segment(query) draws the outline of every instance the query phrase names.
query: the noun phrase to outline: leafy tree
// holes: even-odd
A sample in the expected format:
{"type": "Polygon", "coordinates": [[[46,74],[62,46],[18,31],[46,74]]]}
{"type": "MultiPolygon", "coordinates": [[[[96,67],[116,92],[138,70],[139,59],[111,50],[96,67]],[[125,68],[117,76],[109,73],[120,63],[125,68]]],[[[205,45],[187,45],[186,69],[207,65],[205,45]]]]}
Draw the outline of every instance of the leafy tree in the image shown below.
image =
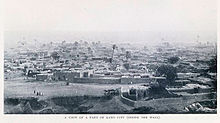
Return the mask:
{"type": "Polygon", "coordinates": [[[26,72],[28,67],[29,66],[25,65],[23,71],[24,72],[26,72]]]}
{"type": "Polygon", "coordinates": [[[79,44],[76,40],[74,43],[75,46],[78,46],[79,44]]]}
{"type": "Polygon", "coordinates": [[[124,66],[126,69],[127,70],[129,70],[130,66],[129,63],[125,63],[124,66]]]}
{"type": "Polygon", "coordinates": [[[88,52],[91,52],[92,51],[91,47],[87,47],[88,52]]]}
{"type": "Polygon", "coordinates": [[[113,51],[114,50],[116,49],[116,45],[115,43],[112,47],[113,51]]]}
{"type": "Polygon", "coordinates": [[[172,57],[171,56],[168,60],[169,63],[174,64],[178,62],[180,58],[176,56],[172,57]]]}
{"type": "Polygon", "coordinates": [[[209,61],[208,65],[209,63],[209,67],[208,71],[213,73],[217,73],[217,55],[216,55],[209,61]]]}
{"type": "Polygon", "coordinates": [[[52,52],[51,57],[56,60],[60,58],[59,54],[56,52],[52,52]]]}
{"type": "Polygon", "coordinates": [[[126,51],[126,59],[129,60],[127,59],[131,58],[131,53],[128,51],[126,51]]]}
{"type": "MultiPolygon", "coordinates": [[[[209,63],[209,67],[208,72],[217,73],[217,55],[216,55],[209,61],[208,65],[209,63]]],[[[217,77],[216,77],[214,78],[213,79],[212,83],[213,83],[215,91],[217,88],[217,77]]]]}
{"type": "Polygon", "coordinates": [[[159,52],[162,52],[163,51],[162,48],[157,48],[158,53],[159,52]]]}
{"type": "Polygon", "coordinates": [[[170,84],[175,81],[175,80],[177,76],[177,72],[176,68],[171,65],[162,65],[159,67],[158,68],[156,72],[156,76],[165,76],[166,77],[166,81],[170,84]]]}

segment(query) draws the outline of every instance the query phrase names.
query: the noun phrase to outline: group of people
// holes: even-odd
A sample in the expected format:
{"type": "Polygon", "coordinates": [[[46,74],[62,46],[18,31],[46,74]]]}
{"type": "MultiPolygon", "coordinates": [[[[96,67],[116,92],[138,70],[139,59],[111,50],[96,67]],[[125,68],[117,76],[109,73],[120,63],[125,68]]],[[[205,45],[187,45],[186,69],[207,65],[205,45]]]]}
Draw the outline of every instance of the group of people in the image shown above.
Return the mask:
{"type": "Polygon", "coordinates": [[[34,94],[36,94],[37,96],[41,96],[45,95],[41,92],[34,90],[34,94]]]}

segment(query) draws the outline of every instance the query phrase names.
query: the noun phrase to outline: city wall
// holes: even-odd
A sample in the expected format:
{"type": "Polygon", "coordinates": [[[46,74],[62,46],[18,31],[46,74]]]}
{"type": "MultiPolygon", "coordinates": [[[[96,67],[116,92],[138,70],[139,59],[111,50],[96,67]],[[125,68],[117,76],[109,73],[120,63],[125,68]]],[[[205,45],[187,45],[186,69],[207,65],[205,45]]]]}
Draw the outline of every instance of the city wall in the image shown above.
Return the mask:
{"type": "Polygon", "coordinates": [[[129,84],[133,83],[131,84],[144,83],[148,83],[162,79],[160,78],[84,78],[86,77],[82,78],[69,77],[68,80],[68,82],[73,83],[92,83],[107,84],[129,84]]]}
{"type": "Polygon", "coordinates": [[[120,84],[120,78],[72,78],[68,81],[71,83],[92,83],[107,84],[120,84]]]}

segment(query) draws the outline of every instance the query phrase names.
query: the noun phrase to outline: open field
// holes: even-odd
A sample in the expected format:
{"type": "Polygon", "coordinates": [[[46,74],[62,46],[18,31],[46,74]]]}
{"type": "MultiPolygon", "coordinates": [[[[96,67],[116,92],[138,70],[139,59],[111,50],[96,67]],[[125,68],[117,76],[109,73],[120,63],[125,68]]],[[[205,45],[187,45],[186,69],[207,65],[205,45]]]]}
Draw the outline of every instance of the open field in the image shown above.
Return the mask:
{"type": "MultiPolygon", "coordinates": [[[[60,82],[43,82],[37,81],[25,80],[22,78],[18,78],[20,79],[17,79],[5,81],[4,86],[4,94],[5,98],[12,97],[36,97],[36,94],[34,94],[34,90],[42,92],[44,95],[45,96],[40,96],[40,98],[47,98],[61,96],[80,96],[84,95],[99,96],[103,96],[104,94],[104,90],[106,89],[119,88],[121,85],[113,84],[115,85],[107,84],[88,84],[70,83],[67,87],[66,82],[58,81],[60,82]]],[[[124,86],[130,86],[128,85],[123,85],[124,86]]]]}
{"type": "Polygon", "coordinates": [[[108,98],[104,96],[104,90],[109,89],[123,87],[130,85],[104,84],[87,84],[71,83],[67,86],[65,82],[61,81],[57,82],[43,82],[31,80],[25,80],[22,78],[15,78],[17,79],[9,80],[5,81],[4,86],[4,112],[7,114],[24,114],[22,113],[31,114],[44,114],[42,113],[52,114],[56,113],[61,114],[76,114],[81,113],[104,114],[113,114],[142,113],[172,113],[186,113],[183,108],[190,103],[182,101],[186,97],[174,98],[163,98],[152,100],[150,100],[143,104],[139,104],[138,108],[132,107],[125,104],[121,102],[118,96],[108,98]],[[37,96],[34,90],[41,92],[45,95],[42,96],[37,96]]]}

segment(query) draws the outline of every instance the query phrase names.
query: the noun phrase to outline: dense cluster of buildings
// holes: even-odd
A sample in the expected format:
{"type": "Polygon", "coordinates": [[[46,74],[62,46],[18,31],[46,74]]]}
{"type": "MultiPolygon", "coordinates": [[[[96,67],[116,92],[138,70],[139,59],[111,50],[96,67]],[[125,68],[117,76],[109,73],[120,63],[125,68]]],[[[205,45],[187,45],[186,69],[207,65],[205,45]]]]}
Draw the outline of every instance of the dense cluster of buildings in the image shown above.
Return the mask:
{"type": "MultiPolygon", "coordinates": [[[[134,45],[128,43],[120,44],[112,44],[97,42],[90,43],[82,41],[71,43],[64,41],[61,43],[55,43],[28,45],[21,45],[18,47],[5,50],[4,57],[4,76],[5,80],[20,78],[28,79],[32,81],[41,82],[55,82],[64,81],[68,85],[71,83],[87,83],[110,84],[121,84],[119,89],[115,89],[105,90],[104,96],[114,96],[119,95],[121,102],[133,107],[154,106],[154,100],[166,104],[172,102],[173,105],[182,109],[196,102],[196,104],[209,104],[211,102],[200,102],[206,100],[216,102],[216,88],[217,76],[216,57],[217,53],[215,45],[209,44],[183,45],[171,44],[167,42],[152,46],[134,45]],[[174,79],[170,79],[170,76],[174,76],[174,79]],[[181,103],[186,99],[186,103],[181,103]],[[123,84],[128,84],[130,85],[123,86],[123,84]],[[163,73],[159,73],[162,69],[163,73]],[[183,95],[183,99],[179,97],[183,95]]],[[[210,109],[211,113],[215,109],[210,109]]]]}
{"type": "Polygon", "coordinates": [[[194,83],[211,86],[213,79],[211,78],[216,76],[216,73],[210,73],[211,77],[201,76],[201,73],[209,67],[208,63],[216,53],[213,45],[197,45],[193,46],[173,45],[167,42],[162,43],[153,47],[141,46],[132,45],[128,43],[122,44],[112,44],[97,42],[89,43],[85,41],[70,43],[64,41],[61,43],[55,43],[41,44],[30,46],[22,45],[16,48],[5,50],[4,68],[5,74],[5,79],[11,79],[12,73],[15,74],[22,73],[27,78],[33,78],[39,81],[63,81],[81,83],[93,83],[91,82],[116,84],[125,83],[145,83],[165,79],[165,77],[156,77],[156,71],[158,67],[164,64],[170,64],[168,58],[175,56],[179,58],[179,60],[173,66],[177,68],[177,74],[178,76],[175,82],[174,86],[183,86],[194,83]]]}

